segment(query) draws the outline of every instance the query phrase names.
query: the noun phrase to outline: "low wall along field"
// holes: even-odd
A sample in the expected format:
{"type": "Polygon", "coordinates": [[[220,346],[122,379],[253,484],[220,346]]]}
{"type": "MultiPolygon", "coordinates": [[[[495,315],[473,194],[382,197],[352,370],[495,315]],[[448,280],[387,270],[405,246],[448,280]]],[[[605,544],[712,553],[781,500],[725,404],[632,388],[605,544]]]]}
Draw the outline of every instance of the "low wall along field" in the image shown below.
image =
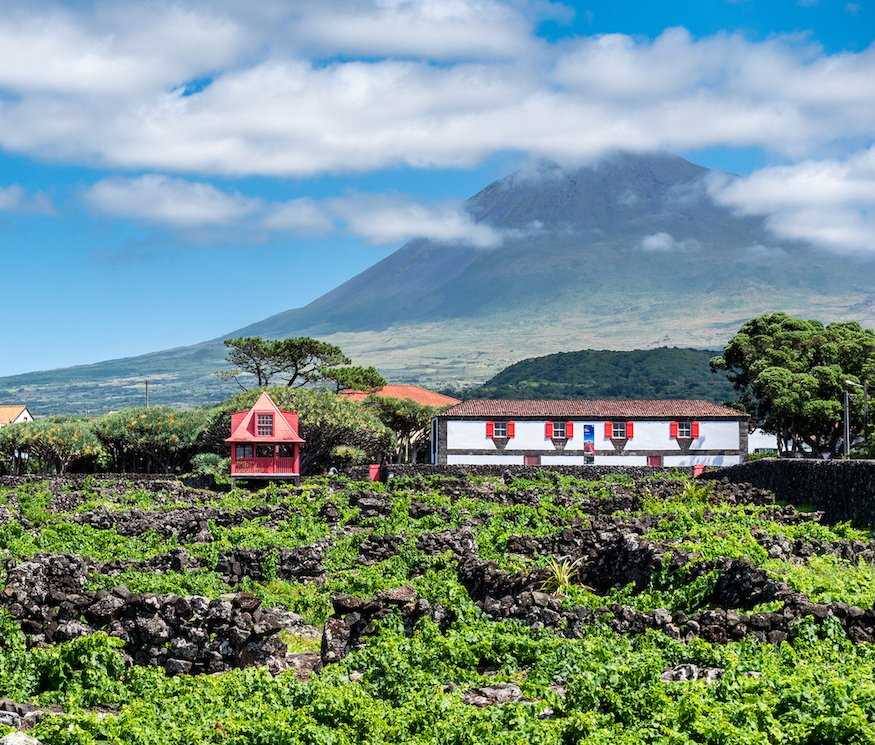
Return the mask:
{"type": "Polygon", "coordinates": [[[0,737],[19,729],[43,745],[307,744],[457,745],[656,743],[875,743],[875,543],[866,527],[865,497],[872,464],[828,468],[796,462],[717,472],[702,481],[678,470],[588,467],[532,468],[389,466],[385,482],[331,475],[219,493],[170,477],[100,476],[0,480],[0,737]],[[812,488],[839,513],[855,504],[853,525],[807,507],[812,488]]]}
{"type": "Polygon", "coordinates": [[[849,521],[868,526],[875,526],[875,460],[853,460],[763,459],[703,474],[704,479],[725,479],[735,483],[748,483],[772,491],[780,499],[796,505],[810,505],[825,512],[825,519],[830,522],[849,521]]]}

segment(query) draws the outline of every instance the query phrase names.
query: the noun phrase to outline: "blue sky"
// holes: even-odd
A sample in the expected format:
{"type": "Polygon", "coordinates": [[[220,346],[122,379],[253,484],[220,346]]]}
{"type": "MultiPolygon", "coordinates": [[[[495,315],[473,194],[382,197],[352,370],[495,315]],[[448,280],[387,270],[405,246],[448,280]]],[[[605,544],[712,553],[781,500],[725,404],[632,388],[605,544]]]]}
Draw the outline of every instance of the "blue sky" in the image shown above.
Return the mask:
{"type": "Polygon", "coordinates": [[[310,5],[267,0],[257,5],[233,0],[138,3],[79,2],[11,3],[0,22],[0,251],[3,264],[0,375],[92,362],[201,341],[313,299],[418,235],[490,245],[501,238],[466,218],[459,202],[533,157],[582,162],[615,148],[664,149],[742,176],[714,193],[739,211],[766,216],[777,233],[810,241],[841,256],[870,249],[875,208],[875,1],[787,0],[552,3],[535,0],[328,0],[310,5]]]}

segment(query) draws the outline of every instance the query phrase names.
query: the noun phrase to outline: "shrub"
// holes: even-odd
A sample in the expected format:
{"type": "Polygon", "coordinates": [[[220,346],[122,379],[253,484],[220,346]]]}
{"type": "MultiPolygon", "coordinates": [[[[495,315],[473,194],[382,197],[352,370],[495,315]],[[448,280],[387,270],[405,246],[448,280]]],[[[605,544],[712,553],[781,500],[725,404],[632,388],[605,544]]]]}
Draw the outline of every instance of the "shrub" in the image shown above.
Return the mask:
{"type": "Polygon", "coordinates": [[[162,471],[179,470],[185,467],[196,449],[196,444],[208,422],[208,413],[205,409],[179,410],[163,406],[129,408],[104,416],[97,420],[95,428],[97,435],[112,457],[114,468],[121,471],[154,470],[162,471]]]}
{"type": "Polygon", "coordinates": [[[346,445],[339,445],[332,449],[331,454],[333,465],[339,468],[345,468],[368,463],[370,459],[367,454],[363,449],[346,445]]]}

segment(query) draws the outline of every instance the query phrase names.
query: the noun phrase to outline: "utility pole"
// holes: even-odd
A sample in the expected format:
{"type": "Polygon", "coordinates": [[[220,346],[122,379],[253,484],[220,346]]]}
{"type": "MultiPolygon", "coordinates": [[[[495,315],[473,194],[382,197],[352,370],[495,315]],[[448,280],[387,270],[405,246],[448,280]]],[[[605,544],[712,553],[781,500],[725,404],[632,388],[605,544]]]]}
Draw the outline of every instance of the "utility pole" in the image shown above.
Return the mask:
{"type": "Polygon", "coordinates": [[[149,381],[147,378],[145,381],[145,407],[148,408],[149,406],[149,381]]]}
{"type": "Polygon", "coordinates": [[[864,424],[863,431],[864,443],[868,443],[869,437],[869,407],[868,384],[866,380],[863,381],[864,403],[864,424]]]}
{"type": "Polygon", "coordinates": [[[844,445],[844,456],[847,460],[850,456],[851,441],[850,443],[850,396],[849,387],[853,387],[862,389],[864,393],[864,420],[866,423],[864,426],[864,439],[865,437],[866,427],[868,423],[868,396],[866,387],[849,380],[845,380],[844,399],[844,431],[843,435],[844,445]]]}

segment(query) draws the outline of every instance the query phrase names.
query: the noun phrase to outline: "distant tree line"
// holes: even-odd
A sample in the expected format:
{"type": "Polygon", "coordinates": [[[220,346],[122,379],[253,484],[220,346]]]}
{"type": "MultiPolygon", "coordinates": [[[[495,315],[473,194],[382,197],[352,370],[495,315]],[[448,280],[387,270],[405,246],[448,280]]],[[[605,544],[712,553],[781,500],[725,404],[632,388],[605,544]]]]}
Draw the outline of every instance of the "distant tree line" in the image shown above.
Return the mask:
{"type": "Polygon", "coordinates": [[[194,456],[210,454],[223,459],[229,452],[225,439],[229,436],[231,412],[251,408],[261,391],[266,389],[280,408],[299,411],[300,433],[307,443],[301,454],[303,472],[317,472],[332,466],[409,458],[427,435],[435,410],[407,401],[369,396],[360,404],[336,393],[347,388],[371,392],[387,383],[375,368],[354,366],[338,347],[307,338],[266,340],[255,337],[229,340],[229,359],[242,392],[218,406],[180,410],[164,406],[134,407],[96,417],[52,417],[0,427],[0,473],[55,473],[108,471],[169,473],[189,470],[194,456]],[[246,385],[250,380],[257,384],[249,390],[246,385]]]}
{"type": "Polygon", "coordinates": [[[732,386],[726,375],[712,372],[708,364],[715,351],[686,348],[661,347],[653,349],[625,351],[601,350],[585,350],[558,353],[522,360],[506,368],[480,386],[446,392],[461,398],[489,398],[556,399],[577,398],[642,399],[694,398],[723,402],[735,398],[732,386]]]}

